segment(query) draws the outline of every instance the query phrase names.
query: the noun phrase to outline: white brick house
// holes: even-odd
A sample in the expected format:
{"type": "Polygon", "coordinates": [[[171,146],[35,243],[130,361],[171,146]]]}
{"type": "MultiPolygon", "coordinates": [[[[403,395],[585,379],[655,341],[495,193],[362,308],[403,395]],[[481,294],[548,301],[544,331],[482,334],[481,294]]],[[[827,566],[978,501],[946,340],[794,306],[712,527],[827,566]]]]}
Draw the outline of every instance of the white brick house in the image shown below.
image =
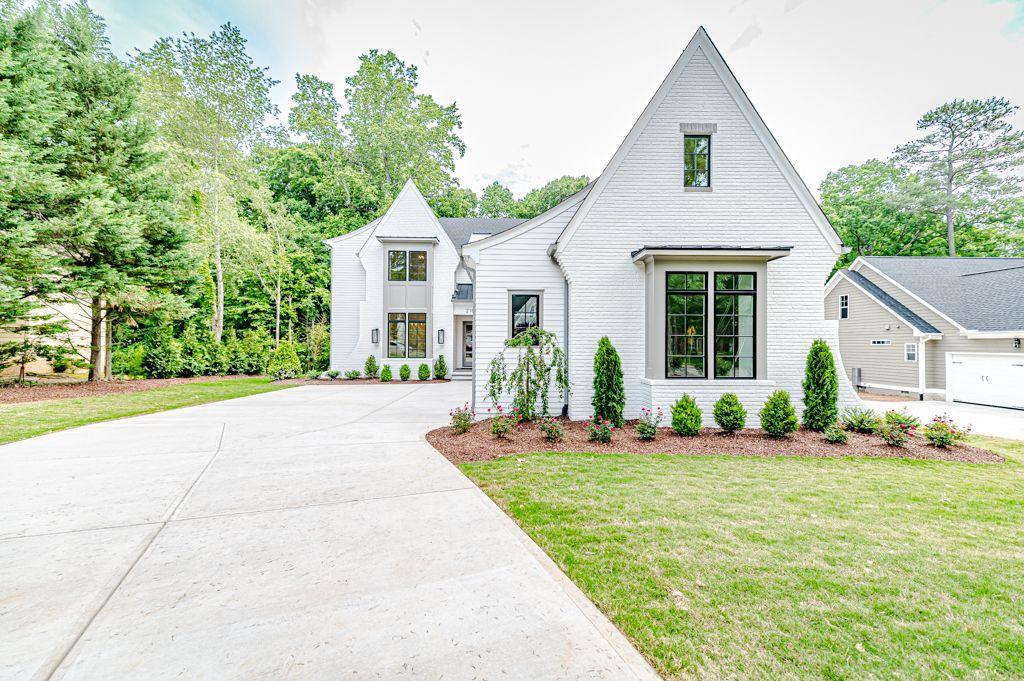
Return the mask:
{"type": "MultiPolygon", "coordinates": [[[[458,326],[450,298],[456,283],[472,283],[472,301],[462,318],[473,322],[474,403],[484,407],[487,365],[514,331],[514,324],[538,324],[557,335],[569,361],[570,396],[555,395],[552,404],[564,403],[572,419],[586,418],[591,412],[593,355],[600,337],[608,335],[622,358],[627,398],[626,417],[636,417],[643,406],[668,408],[684,391],[696,397],[710,423],[712,403],[724,392],[736,392],[749,411],[748,425],[757,425],[756,413],[772,390],[788,389],[798,409],[806,354],[812,340],[821,336],[836,346],[836,321],[825,321],[822,287],[843,246],[808,190],[764,124],[703,28],[692,39],[597,181],[544,214],[522,223],[489,226],[482,220],[461,246],[461,264],[452,227],[442,226],[410,184],[382,219],[331,242],[334,258],[332,368],[357,367],[371,350],[372,321],[385,318],[380,292],[384,289],[383,254],[390,236],[434,238],[434,327],[458,326]]],[[[433,345],[427,351],[448,353],[461,367],[461,337],[451,345],[433,345]]],[[[840,402],[853,403],[857,400],[840,366],[840,402]]]]}

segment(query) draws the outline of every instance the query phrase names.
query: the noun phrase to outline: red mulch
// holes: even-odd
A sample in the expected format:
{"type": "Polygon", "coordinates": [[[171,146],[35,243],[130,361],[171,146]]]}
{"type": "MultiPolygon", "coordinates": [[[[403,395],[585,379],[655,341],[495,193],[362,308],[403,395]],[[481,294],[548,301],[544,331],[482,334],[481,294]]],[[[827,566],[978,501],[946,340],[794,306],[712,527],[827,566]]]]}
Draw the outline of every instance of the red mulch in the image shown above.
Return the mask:
{"type": "Polygon", "coordinates": [[[489,419],[476,424],[466,434],[456,435],[447,427],[431,430],[426,436],[431,445],[454,464],[488,460],[508,455],[542,451],[552,451],[572,453],[591,452],[655,454],[833,457],[867,457],[954,461],[976,463],[1002,463],[1002,457],[987,450],[967,445],[960,445],[945,449],[930,445],[923,438],[915,437],[903,448],[887,446],[878,436],[849,432],[846,445],[827,443],[819,433],[802,429],[783,440],[773,439],[760,430],[750,429],[727,435],[716,429],[705,429],[696,437],[680,437],[669,428],[660,428],[655,441],[639,441],[634,434],[635,421],[627,422],[625,428],[615,432],[611,443],[605,444],[587,441],[587,422],[558,419],[566,433],[560,442],[548,442],[533,423],[520,423],[506,439],[496,439],[490,433],[489,419]]]}
{"type": "Polygon", "coordinates": [[[95,382],[81,381],[57,383],[23,385],[15,383],[0,385],[0,404],[13,404],[48,400],[95,396],[118,393],[130,393],[179,384],[228,380],[236,380],[245,376],[203,376],[205,377],[119,380],[95,382]]]}
{"type": "Polygon", "coordinates": [[[304,378],[285,379],[277,383],[288,385],[326,385],[349,384],[364,384],[368,383],[377,384],[403,384],[426,383],[445,383],[450,381],[450,379],[432,379],[425,381],[420,381],[417,379],[411,379],[408,381],[402,381],[396,377],[391,382],[384,382],[377,378],[371,379],[367,378],[349,379],[342,377],[334,379],[322,379],[316,378],[312,379],[304,378]]]}

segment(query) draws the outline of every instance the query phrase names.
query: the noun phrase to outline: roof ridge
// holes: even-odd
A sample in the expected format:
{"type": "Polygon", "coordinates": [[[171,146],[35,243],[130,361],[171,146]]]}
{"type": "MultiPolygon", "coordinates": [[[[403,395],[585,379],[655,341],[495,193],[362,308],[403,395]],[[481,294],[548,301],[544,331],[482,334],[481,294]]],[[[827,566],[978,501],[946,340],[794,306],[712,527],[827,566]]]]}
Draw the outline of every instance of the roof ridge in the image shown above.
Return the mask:
{"type": "Polygon", "coordinates": [[[1023,264],[1006,267],[987,270],[983,270],[983,271],[966,273],[958,276],[964,277],[984,274],[988,274],[1013,270],[1020,269],[1024,268],[1024,264],[1023,264]]]}

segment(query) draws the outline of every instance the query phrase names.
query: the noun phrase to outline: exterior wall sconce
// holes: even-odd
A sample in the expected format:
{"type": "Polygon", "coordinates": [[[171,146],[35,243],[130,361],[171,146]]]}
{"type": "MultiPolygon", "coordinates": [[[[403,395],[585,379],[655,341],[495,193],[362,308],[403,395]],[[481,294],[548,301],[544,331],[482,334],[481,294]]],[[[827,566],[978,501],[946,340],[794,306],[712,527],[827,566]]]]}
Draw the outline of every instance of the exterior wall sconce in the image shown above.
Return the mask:
{"type": "Polygon", "coordinates": [[[371,343],[375,345],[379,343],[379,329],[375,328],[371,332],[371,343]]]}
{"type": "Polygon", "coordinates": [[[443,328],[438,330],[438,344],[440,345],[444,345],[445,339],[445,331],[443,328]]]}

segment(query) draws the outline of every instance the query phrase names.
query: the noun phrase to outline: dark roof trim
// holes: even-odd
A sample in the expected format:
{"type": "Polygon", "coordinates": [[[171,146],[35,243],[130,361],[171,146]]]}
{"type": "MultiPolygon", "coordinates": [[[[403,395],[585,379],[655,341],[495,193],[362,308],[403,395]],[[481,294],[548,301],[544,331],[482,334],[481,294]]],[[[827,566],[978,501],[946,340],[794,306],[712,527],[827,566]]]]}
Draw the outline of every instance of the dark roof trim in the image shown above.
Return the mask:
{"type": "Polygon", "coordinates": [[[739,246],[717,245],[645,245],[639,249],[632,251],[631,255],[634,261],[650,256],[659,255],[688,255],[721,258],[735,257],[740,258],[753,258],[766,260],[772,260],[789,255],[793,246],[739,246]]]}
{"type": "Polygon", "coordinates": [[[452,300],[461,301],[469,301],[474,299],[474,285],[471,283],[457,283],[455,291],[452,297],[452,300]]]}
{"type": "Polygon", "coordinates": [[[940,330],[916,314],[861,273],[856,271],[846,270],[838,271],[845,276],[891,312],[922,333],[942,335],[940,330]]]}

